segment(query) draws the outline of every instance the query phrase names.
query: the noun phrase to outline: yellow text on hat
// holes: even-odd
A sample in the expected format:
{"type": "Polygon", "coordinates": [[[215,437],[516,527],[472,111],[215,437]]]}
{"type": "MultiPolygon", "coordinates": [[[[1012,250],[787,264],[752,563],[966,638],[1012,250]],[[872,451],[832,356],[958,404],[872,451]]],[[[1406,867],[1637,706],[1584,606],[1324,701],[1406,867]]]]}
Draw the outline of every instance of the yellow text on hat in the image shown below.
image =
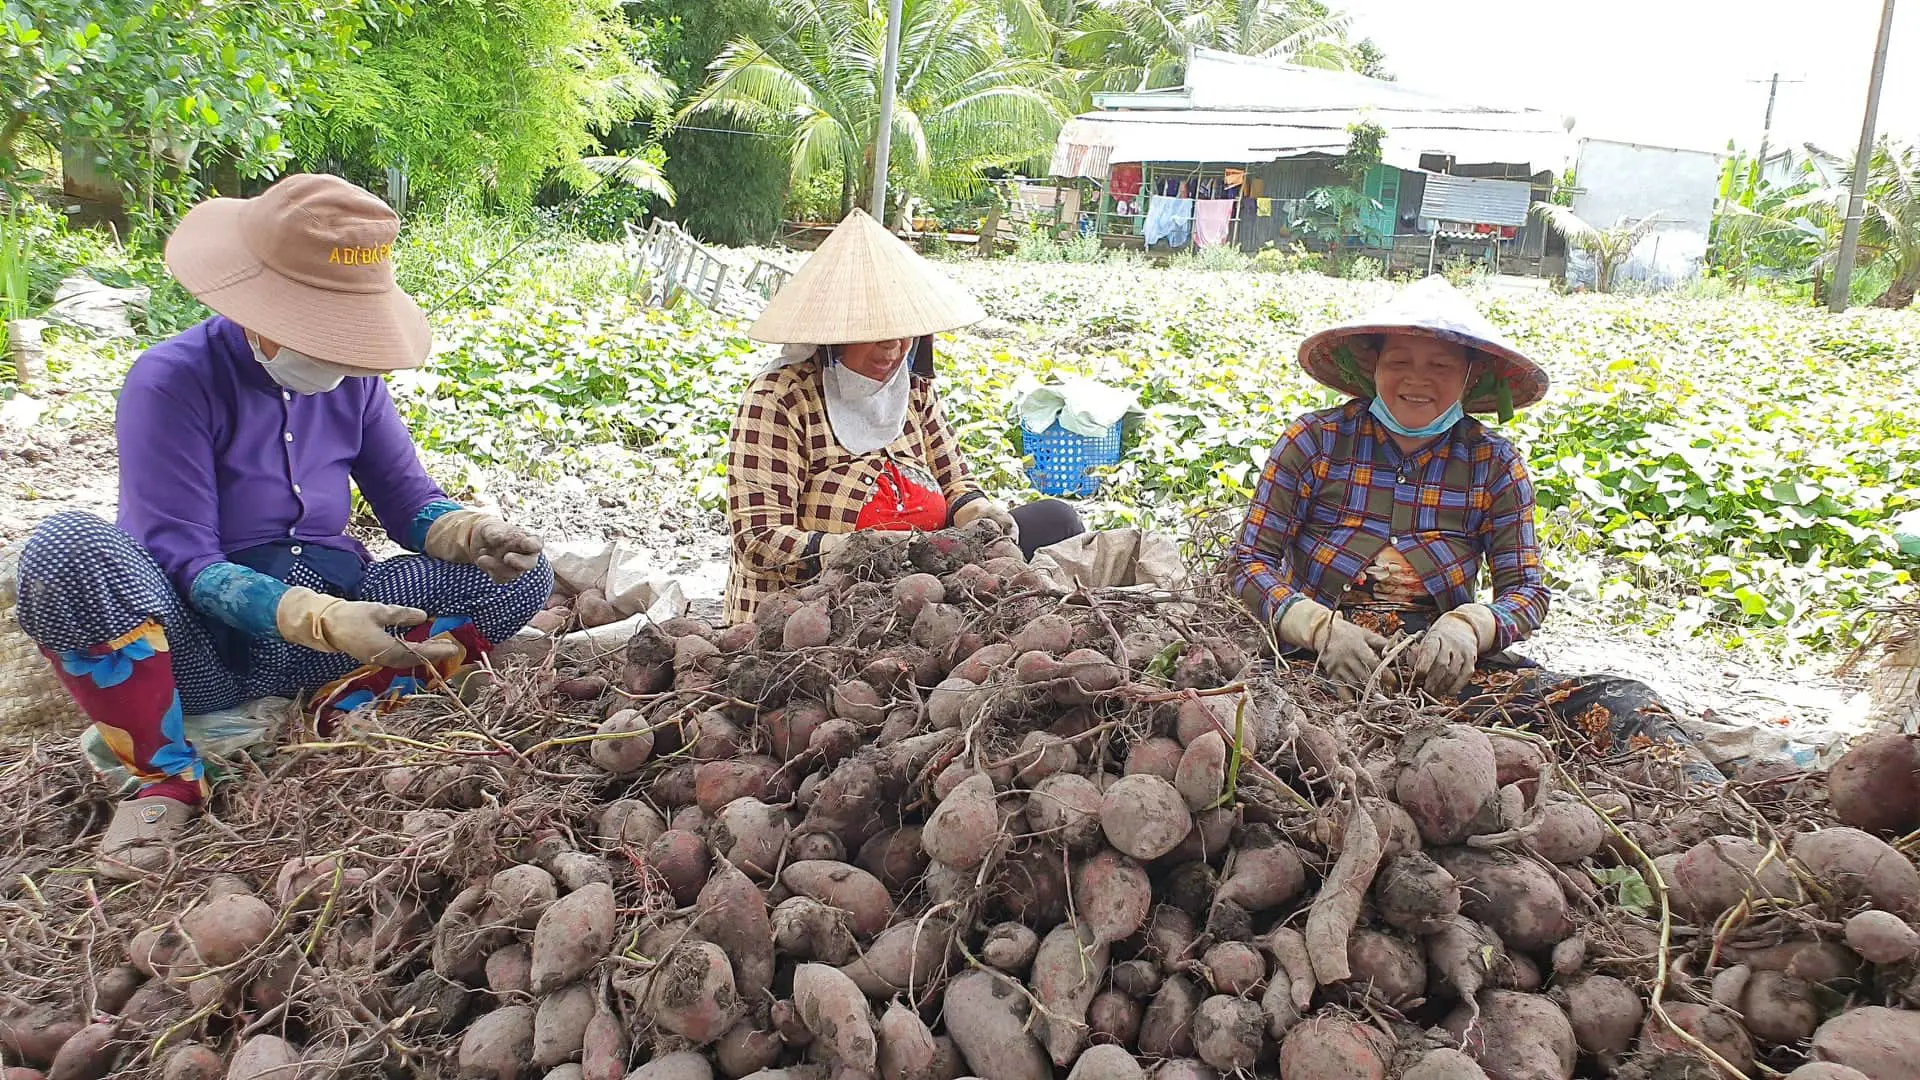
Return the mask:
{"type": "Polygon", "coordinates": [[[391,258],[392,243],[371,247],[335,247],[331,249],[328,261],[330,265],[369,265],[387,261],[391,258]]]}

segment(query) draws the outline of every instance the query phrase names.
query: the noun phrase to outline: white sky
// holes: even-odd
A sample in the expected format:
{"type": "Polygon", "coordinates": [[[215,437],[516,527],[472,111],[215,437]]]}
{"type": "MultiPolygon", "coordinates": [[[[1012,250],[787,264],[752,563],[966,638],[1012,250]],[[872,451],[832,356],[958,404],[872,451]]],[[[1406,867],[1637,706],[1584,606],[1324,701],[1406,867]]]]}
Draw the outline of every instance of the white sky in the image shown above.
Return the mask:
{"type": "MultiPolygon", "coordinates": [[[[1335,0],[1354,17],[1353,37],[1369,36],[1384,49],[1389,69],[1408,84],[1491,104],[1525,105],[1575,117],[1574,135],[1718,150],[1732,137],[1749,150],[1760,140],[1771,73],[1783,76],[1775,109],[1774,146],[1811,142],[1849,156],[1857,144],[1882,0],[1826,0],[1812,4],[1782,0],[1610,0],[1597,4],[1540,0],[1335,0]]],[[[1920,0],[1898,0],[1877,131],[1920,141],[1920,0]]]]}

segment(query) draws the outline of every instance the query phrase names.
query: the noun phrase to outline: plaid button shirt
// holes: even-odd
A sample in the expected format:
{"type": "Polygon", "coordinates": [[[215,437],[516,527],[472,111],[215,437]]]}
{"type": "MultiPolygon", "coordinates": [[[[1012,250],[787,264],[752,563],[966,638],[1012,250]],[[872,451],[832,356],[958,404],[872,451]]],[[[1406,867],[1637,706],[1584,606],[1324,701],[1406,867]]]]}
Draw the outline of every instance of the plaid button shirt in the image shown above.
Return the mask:
{"type": "Polygon", "coordinates": [[[1338,408],[1306,414],[1291,424],[1270,456],[1232,554],[1232,582],[1241,599],[1257,616],[1271,623],[1302,595],[1336,609],[1364,570],[1391,544],[1413,568],[1443,611],[1473,602],[1482,560],[1490,567],[1497,627],[1495,649],[1503,649],[1537,630],[1549,605],[1535,532],[1535,496],[1521,456],[1510,444],[1470,418],[1457,425],[1447,437],[1407,457],[1368,412],[1369,400],[1360,399],[1338,408]]]}
{"type": "Polygon", "coordinates": [[[819,361],[807,360],[759,375],[750,385],[731,432],[727,475],[731,554],[726,606],[728,622],[747,620],[766,596],[818,574],[818,550],[823,534],[853,532],[860,513],[875,491],[875,482],[888,460],[931,477],[947,499],[949,512],[984,494],[968,473],[930,379],[913,376],[905,425],[901,438],[881,450],[858,456],[848,454],[835,437],[826,410],[819,361]]]}

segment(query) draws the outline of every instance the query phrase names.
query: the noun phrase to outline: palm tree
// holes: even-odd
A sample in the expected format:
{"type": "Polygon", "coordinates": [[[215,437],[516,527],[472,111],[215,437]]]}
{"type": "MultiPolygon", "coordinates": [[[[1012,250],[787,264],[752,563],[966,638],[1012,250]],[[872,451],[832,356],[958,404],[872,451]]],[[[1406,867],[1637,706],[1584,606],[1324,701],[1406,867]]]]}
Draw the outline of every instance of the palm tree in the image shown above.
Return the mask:
{"type": "Polygon", "coordinates": [[[1635,248],[1663,222],[1663,212],[1656,211],[1632,223],[1624,216],[1607,228],[1596,227],[1575,214],[1571,208],[1549,203],[1534,203],[1532,212],[1570,245],[1587,252],[1596,262],[1596,290],[1603,294],[1611,291],[1615,272],[1631,255],[1635,248]]]}
{"type": "Polygon", "coordinates": [[[1202,47],[1333,70],[1360,70],[1368,61],[1361,49],[1345,41],[1348,17],[1330,11],[1315,0],[1086,0],[1066,44],[1067,57],[1084,72],[1087,92],[1146,90],[1180,85],[1187,56],[1193,47],[1202,47]]]}
{"type": "MultiPolygon", "coordinates": [[[[1003,0],[904,0],[891,162],[896,178],[907,190],[947,197],[970,195],[984,183],[984,170],[1030,160],[1050,147],[1068,113],[1065,71],[1048,56],[1009,53],[1008,9],[1021,8],[1044,20],[1047,5],[1003,0]]],[[[712,63],[710,83],[680,115],[713,114],[791,138],[791,177],[796,187],[821,174],[841,176],[843,214],[866,200],[878,123],[879,84],[886,23],[887,0],[773,0],[774,22],[792,27],[792,32],[766,42],[738,38],[712,63]]]]}
{"type": "MultiPolygon", "coordinates": [[[[1909,307],[1920,290],[1920,145],[1899,143],[1884,136],[1870,155],[1859,250],[1858,265],[1885,264],[1892,280],[1873,305],[1893,309],[1909,307]]],[[[1808,194],[1806,202],[1830,210],[1836,238],[1851,196],[1853,168],[1836,155],[1815,151],[1832,182],[1808,194]]],[[[1823,255],[1821,270],[1831,258],[1823,255]]]]}

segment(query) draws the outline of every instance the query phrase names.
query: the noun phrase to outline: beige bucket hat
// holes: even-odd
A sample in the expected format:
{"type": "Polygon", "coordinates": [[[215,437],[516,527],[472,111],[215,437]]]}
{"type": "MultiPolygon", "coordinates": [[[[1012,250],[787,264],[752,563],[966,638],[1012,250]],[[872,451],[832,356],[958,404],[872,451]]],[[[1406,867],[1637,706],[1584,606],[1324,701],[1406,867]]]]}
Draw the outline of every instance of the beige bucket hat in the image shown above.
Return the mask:
{"type": "Polygon", "coordinates": [[[218,198],[196,205],[180,222],[166,244],[165,260],[172,275],[207,307],[266,338],[317,359],[373,372],[419,367],[427,358],[432,336],[422,309],[397,285],[391,259],[399,218],[382,200],[348,181],[330,175],[294,174],[281,179],[256,198],[218,198]]]}
{"type": "Polygon", "coordinates": [[[985,317],[985,312],[969,294],[865,212],[855,209],[776,294],[748,334],[761,342],[802,345],[836,345],[920,337],[976,323],[985,317]]]}
{"type": "Polygon", "coordinates": [[[1480,355],[1491,366],[1468,391],[1462,408],[1469,413],[1499,413],[1504,420],[1515,410],[1535,403],[1545,396],[1551,382],[1546,372],[1524,354],[1443,277],[1433,275],[1400,291],[1393,299],[1376,309],[1306,338],[1299,351],[1299,363],[1308,374],[1326,386],[1355,397],[1371,397],[1375,394],[1371,372],[1381,334],[1412,334],[1452,342],[1480,355]]]}

